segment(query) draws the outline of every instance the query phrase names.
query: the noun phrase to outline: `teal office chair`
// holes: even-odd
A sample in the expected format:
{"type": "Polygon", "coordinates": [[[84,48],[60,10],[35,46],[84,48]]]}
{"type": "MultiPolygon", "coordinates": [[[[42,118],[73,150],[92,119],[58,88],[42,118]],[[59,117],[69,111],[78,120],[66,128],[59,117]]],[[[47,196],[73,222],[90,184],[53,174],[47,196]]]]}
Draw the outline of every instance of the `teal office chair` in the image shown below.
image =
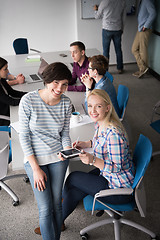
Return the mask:
{"type": "Polygon", "coordinates": [[[113,76],[107,71],[106,70],[105,76],[110,79],[110,80],[113,84],[113,76]]]}
{"type": "MultiPolygon", "coordinates": [[[[138,210],[141,216],[141,217],[145,217],[146,213],[146,204],[145,193],[143,184],[142,180],[150,160],[152,153],[152,145],[150,141],[146,136],[140,135],[139,139],[136,145],[133,158],[135,163],[136,169],[135,179],[131,188],[125,188],[113,189],[103,190],[99,192],[93,197],[89,195],[83,199],[84,207],[86,211],[92,211],[92,215],[95,210],[103,210],[111,217],[106,219],[99,221],[86,227],[79,232],[83,240],[88,239],[88,232],[97,227],[112,223],[114,224],[114,228],[115,240],[121,240],[121,225],[122,223],[140,230],[140,231],[144,232],[149,235],[152,239],[156,239],[156,240],[160,239],[156,234],[141,225],[131,221],[123,218],[124,214],[129,211],[138,210]],[[121,204],[117,205],[105,203],[102,199],[107,196],[114,195],[132,195],[134,196],[133,200],[127,204],[121,204]]],[[[129,240],[129,234],[128,237],[129,240]]],[[[145,240],[145,235],[144,238],[145,240]]]]}
{"type": "MultiPolygon", "coordinates": [[[[151,120],[150,126],[158,133],[160,134],[160,101],[158,101],[155,105],[153,109],[151,120]],[[157,118],[158,116],[158,120],[157,118]]],[[[152,153],[152,157],[153,157],[160,154],[160,151],[156,151],[152,153]]]]}
{"type": "Polygon", "coordinates": [[[119,106],[120,112],[120,120],[123,121],[127,105],[129,97],[129,91],[128,87],[127,87],[123,85],[119,85],[118,87],[117,100],[119,106]]]}
{"type": "MultiPolygon", "coordinates": [[[[13,47],[16,54],[16,55],[21,54],[28,54],[29,52],[28,42],[26,38],[18,38],[14,40],[13,43],[13,47]]],[[[37,53],[41,53],[41,52],[35,49],[30,48],[31,51],[33,51],[37,53]]]]}
{"type": "Polygon", "coordinates": [[[7,180],[19,177],[23,177],[25,182],[28,182],[29,180],[27,175],[25,174],[21,174],[9,175],[7,176],[8,163],[10,163],[12,159],[11,148],[11,141],[9,136],[10,132],[10,126],[0,126],[0,165],[0,190],[4,189],[12,198],[13,199],[12,203],[14,207],[15,206],[19,205],[19,199],[17,196],[5,182],[7,180]]]}

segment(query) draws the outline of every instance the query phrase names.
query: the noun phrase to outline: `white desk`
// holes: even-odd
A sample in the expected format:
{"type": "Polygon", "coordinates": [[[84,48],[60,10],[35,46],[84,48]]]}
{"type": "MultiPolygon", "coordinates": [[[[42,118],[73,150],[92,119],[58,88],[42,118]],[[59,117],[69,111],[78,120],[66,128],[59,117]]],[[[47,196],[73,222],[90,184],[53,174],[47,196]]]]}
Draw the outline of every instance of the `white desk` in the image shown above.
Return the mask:
{"type": "MultiPolygon", "coordinates": [[[[21,72],[28,76],[28,75],[38,71],[39,62],[25,62],[25,58],[29,55],[16,55],[14,56],[9,56],[5,57],[9,64],[9,69],[11,73],[16,74],[21,72]]],[[[17,132],[12,128],[12,158],[13,158],[12,162],[12,166],[13,170],[23,169],[23,160],[24,156],[19,142],[19,138],[17,132]]],[[[94,125],[95,124],[91,123],[78,127],[70,129],[70,134],[72,142],[76,140],[79,135],[79,140],[87,140],[92,139],[94,132],[94,125]]],[[[72,61],[69,51],[65,51],[61,52],[47,53],[42,53],[41,56],[49,63],[59,61],[66,63],[71,63],[72,61]],[[63,53],[67,54],[67,57],[60,57],[58,54],[63,53]]],[[[65,94],[70,98],[76,109],[78,111],[84,115],[84,111],[82,107],[82,103],[84,103],[85,93],[83,92],[66,92],[65,94]]],[[[30,84],[25,83],[20,85],[13,86],[14,89],[22,91],[34,91],[32,90],[43,88],[43,82],[38,82],[30,84]]],[[[11,122],[15,122],[18,121],[18,106],[11,106],[10,110],[11,112],[11,122]]],[[[84,166],[80,161],[76,161],[72,160],[70,163],[70,171],[76,169],[83,170],[84,166]]],[[[87,50],[88,56],[100,54],[98,50],[94,49],[87,50]]],[[[91,168],[86,166],[85,167],[85,171],[91,168]]]]}
{"type": "MultiPolygon", "coordinates": [[[[13,74],[16,75],[20,73],[23,73],[27,81],[28,76],[31,74],[37,73],[39,68],[40,62],[26,62],[25,59],[27,58],[28,54],[23,54],[19,55],[5,56],[4,57],[8,62],[9,67],[9,71],[13,74]]],[[[39,55],[46,60],[48,64],[55,62],[62,62],[67,65],[70,70],[72,71],[72,68],[71,63],[73,63],[72,57],[71,56],[70,51],[58,51],[56,52],[50,52],[40,53],[39,55]],[[67,55],[67,57],[63,57],[59,55],[63,53],[67,55]]],[[[86,52],[87,57],[100,54],[100,52],[96,49],[87,49],[86,52]]],[[[24,89],[23,86],[16,86],[16,89],[24,89]]],[[[34,54],[29,54],[32,55],[36,55],[34,54]]]]}

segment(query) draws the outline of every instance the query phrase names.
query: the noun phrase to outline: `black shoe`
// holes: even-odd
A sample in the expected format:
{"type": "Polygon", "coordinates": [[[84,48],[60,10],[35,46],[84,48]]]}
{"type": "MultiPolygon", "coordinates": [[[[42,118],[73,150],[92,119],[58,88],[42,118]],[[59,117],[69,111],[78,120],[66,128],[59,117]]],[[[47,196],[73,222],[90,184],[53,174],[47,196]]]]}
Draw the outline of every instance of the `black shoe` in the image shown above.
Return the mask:
{"type": "Polygon", "coordinates": [[[104,213],[104,210],[101,210],[97,212],[96,215],[97,217],[101,217],[104,213]]]}

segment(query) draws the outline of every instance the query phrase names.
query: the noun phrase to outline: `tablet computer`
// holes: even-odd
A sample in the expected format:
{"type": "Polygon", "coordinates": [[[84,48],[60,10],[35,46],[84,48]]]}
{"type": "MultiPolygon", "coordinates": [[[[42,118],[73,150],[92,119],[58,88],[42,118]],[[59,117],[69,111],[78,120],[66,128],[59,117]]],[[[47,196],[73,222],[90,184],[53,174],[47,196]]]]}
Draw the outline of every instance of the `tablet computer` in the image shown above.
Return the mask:
{"type": "Polygon", "coordinates": [[[80,150],[75,148],[70,148],[72,149],[63,150],[61,151],[62,157],[67,158],[65,159],[69,158],[73,158],[78,156],[80,152],[81,154],[81,151],[80,150]]]}

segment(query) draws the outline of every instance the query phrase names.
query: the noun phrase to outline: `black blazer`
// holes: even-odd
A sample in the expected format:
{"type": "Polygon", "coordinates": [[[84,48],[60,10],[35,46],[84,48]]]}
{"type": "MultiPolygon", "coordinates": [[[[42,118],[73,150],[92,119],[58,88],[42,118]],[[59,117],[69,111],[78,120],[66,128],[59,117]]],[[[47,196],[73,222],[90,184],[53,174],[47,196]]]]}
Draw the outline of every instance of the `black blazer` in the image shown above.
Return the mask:
{"type": "MultiPolygon", "coordinates": [[[[18,91],[14,90],[7,82],[6,79],[0,79],[0,115],[1,115],[5,116],[10,117],[10,106],[15,106],[19,105],[20,100],[23,95],[27,93],[26,92],[18,91]]],[[[11,123],[10,122],[9,120],[1,119],[1,116],[0,118],[0,126],[7,126],[11,123]]]]}

